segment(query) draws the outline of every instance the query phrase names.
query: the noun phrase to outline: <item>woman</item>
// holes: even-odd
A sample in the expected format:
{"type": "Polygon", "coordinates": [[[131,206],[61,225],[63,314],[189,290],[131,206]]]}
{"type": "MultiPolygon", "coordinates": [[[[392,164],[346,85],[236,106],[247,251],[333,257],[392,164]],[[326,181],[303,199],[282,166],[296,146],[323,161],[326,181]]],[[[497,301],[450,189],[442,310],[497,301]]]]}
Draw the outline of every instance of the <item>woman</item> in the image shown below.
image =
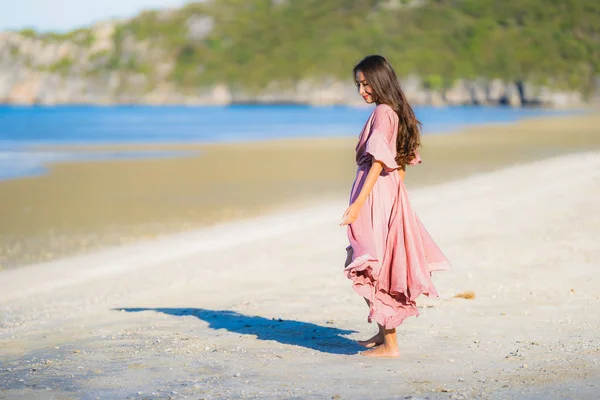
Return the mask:
{"type": "Polygon", "coordinates": [[[450,268],[449,263],[427,232],[411,208],[403,181],[406,165],[415,165],[421,162],[417,149],[420,145],[420,125],[400,86],[393,68],[382,55],[367,56],[352,70],[359,93],[368,104],[376,103],[376,107],[362,130],[356,149],[357,174],[352,188],[350,205],[344,213],[342,225],[348,225],[349,245],[345,270],[346,276],[353,281],[353,287],[357,293],[364,297],[369,307],[368,322],[375,321],[380,331],[370,339],[358,343],[372,349],[362,353],[369,356],[394,357],[399,355],[395,328],[402,323],[405,318],[418,315],[415,299],[421,294],[437,298],[437,292],[431,280],[431,271],[450,268]]]}

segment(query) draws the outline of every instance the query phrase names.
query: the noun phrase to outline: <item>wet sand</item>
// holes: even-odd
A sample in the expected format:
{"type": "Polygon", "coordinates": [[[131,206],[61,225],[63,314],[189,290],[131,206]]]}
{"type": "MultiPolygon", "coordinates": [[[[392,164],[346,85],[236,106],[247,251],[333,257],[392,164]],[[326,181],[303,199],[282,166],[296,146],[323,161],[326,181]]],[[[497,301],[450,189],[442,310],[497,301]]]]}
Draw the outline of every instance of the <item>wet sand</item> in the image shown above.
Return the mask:
{"type": "MultiPolygon", "coordinates": [[[[322,138],[238,144],[132,146],[111,146],[109,150],[180,150],[198,152],[190,156],[170,159],[138,159],[51,164],[47,175],[0,182],[0,268],[10,268],[59,258],[107,246],[127,243],[164,234],[184,231],[283,209],[292,210],[305,205],[346,196],[353,179],[355,138],[327,139],[322,138]]],[[[536,119],[508,125],[477,126],[459,134],[424,136],[422,154],[425,163],[408,171],[407,185],[416,188],[502,168],[506,166],[572,152],[600,149],[600,116],[597,112],[579,116],[536,119]]],[[[90,149],[82,148],[69,148],[74,151],[90,149]]]]}

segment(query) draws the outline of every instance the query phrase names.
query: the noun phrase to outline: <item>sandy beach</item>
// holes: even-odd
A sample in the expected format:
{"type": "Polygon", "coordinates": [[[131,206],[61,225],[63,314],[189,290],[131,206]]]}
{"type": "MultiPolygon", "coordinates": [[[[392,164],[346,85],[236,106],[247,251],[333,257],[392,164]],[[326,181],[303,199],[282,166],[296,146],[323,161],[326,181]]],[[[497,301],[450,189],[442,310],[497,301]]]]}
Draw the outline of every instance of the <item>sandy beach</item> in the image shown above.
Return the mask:
{"type": "Polygon", "coordinates": [[[600,248],[597,243],[600,230],[600,116],[588,115],[521,122],[510,126],[478,127],[461,134],[425,138],[423,152],[424,164],[410,170],[407,181],[413,207],[453,265],[453,270],[434,275],[441,298],[419,300],[420,317],[408,320],[398,330],[401,358],[384,360],[362,357],[353,341],[373,335],[375,327],[366,323],[367,309],[342,273],[346,231],[338,226],[354,168],[348,139],[286,142],[232,146],[199,146],[204,156],[173,160],[126,161],[53,166],[49,175],[0,183],[3,221],[10,221],[12,231],[2,224],[3,244],[11,231],[20,240],[62,221],[64,243],[95,233],[102,239],[66,248],[62,257],[31,265],[22,255],[6,258],[14,268],[0,270],[0,398],[110,399],[115,398],[177,399],[181,398],[332,399],[595,399],[600,389],[600,294],[600,248]],[[26,198],[30,203],[38,219],[13,216],[26,198]],[[78,181],[82,185],[77,202],[61,192],[78,181]],[[44,186],[47,196],[27,197],[44,186]],[[454,296],[473,291],[472,300],[454,296]],[[116,240],[103,238],[113,228],[116,240]],[[234,193],[237,200],[223,204],[234,193]],[[121,246],[108,246],[126,238],[121,246]],[[225,167],[234,159],[236,168],[225,167]]]}

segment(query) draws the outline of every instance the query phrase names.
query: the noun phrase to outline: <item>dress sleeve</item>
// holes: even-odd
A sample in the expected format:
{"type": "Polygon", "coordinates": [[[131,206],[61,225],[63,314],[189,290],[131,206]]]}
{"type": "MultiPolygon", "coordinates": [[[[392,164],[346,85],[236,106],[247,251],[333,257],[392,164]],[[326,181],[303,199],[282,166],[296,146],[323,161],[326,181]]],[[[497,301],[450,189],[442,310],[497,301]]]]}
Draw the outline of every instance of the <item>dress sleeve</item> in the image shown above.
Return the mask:
{"type": "Polygon", "coordinates": [[[395,126],[394,120],[395,114],[392,109],[386,109],[378,106],[375,111],[370,133],[366,145],[366,153],[370,154],[374,159],[384,164],[384,168],[386,172],[390,172],[399,168],[395,160],[396,154],[396,142],[397,132],[394,132],[395,126]]]}

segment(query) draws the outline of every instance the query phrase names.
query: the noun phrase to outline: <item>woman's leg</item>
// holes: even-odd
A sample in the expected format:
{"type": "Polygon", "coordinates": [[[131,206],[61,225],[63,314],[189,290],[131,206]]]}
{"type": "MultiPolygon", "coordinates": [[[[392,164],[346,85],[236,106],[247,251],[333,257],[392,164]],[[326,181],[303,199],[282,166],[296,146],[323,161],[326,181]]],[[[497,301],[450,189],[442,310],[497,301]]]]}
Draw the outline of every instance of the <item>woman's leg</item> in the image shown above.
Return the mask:
{"type": "Polygon", "coordinates": [[[396,329],[385,329],[383,326],[379,325],[379,329],[383,332],[383,344],[369,350],[363,352],[362,354],[366,356],[381,357],[396,357],[400,356],[397,341],[396,329]]]}
{"type": "Polygon", "coordinates": [[[345,268],[349,266],[353,260],[353,252],[354,254],[352,247],[349,247],[347,251],[347,258],[346,258],[344,266],[345,268]]]}
{"type": "MultiPolygon", "coordinates": [[[[365,340],[361,340],[357,342],[359,345],[367,348],[371,348],[377,346],[378,346],[384,343],[384,331],[382,326],[378,324],[379,332],[369,339],[365,340]]],[[[365,301],[370,310],[371,306],[369,300],[365,298],[365,301]]]]}

